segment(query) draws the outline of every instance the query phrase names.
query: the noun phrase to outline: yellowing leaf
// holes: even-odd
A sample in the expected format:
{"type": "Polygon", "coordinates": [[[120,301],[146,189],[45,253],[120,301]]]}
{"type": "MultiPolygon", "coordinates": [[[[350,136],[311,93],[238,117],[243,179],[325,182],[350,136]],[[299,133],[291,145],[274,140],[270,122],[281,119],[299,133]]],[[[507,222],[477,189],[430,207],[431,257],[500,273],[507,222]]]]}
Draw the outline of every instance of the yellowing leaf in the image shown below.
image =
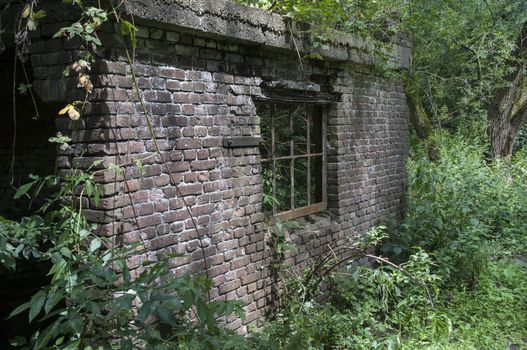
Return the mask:
{"type": "Polygon", "coordinates": [[[85,74],[80,74],[82,75],[79,75],[78,81],[78,85],[83,86],[85,86],[87,84],[88,78],[85,74]]]}
{"type": "Polygon", "coordinates": [[[89,82],[88,80],[88,82],[85,87],[86,90],[88,94],[92,94],[93,90],[93,85],[90,80],[89,82]]]}
{"type": "Polygon", "coordinates": [[[68,111],[68,116],[73,120],[78,120],[80,118],[80,114],[75,107],[72,106],[68,111]]]}
{"type": "Polygon", "coordinates": [[[28,4],[24,9],[22,13],[22,17],[25,18],[27,18],[30,14],[30,7],[28,4]]]}
{"type": "Polygon", "coordinates": [[[68,104],[68,105],[64,107],[64,108],[60,110],[58,114],[61,115],[63,115],[69,112],[70,109],[74,107],[70,104],[68,104]]]}

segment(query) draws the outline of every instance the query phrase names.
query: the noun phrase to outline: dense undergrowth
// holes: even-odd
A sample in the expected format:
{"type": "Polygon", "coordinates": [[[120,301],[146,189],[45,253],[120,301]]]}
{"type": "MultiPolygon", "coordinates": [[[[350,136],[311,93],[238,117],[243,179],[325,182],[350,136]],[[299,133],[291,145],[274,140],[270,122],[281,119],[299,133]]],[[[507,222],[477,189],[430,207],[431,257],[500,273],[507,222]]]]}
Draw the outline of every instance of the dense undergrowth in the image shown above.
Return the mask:
{"type": "Polygon", "coordinates": [[[345,272],[335,273],[331,276],[332,289],[328,302],[321,304],[303,300],[296,295],[288,299],[280,319],[272,323],[266,330],[271,338],[280,339],[281,347],[291,349],[506,349],[512,344],[523,344],[527,335],[527,218],[527,156],[520,151],[512,161],[498,161],[488,164],[485,160],[485,147],[472,145],[457,137],[438,135],[435,140],[439,148],[439,159],[432,162],[420,146],[415,147],[408,163],[409,187],[407,214],[402,225],[390,228],[379,250],[382,254],[401,264],[407,275],[389,265],[377,265],[370,267],[350,265],[345,272]],[[426,290],[419,281],[426,283],[430,295],[426,290]]]}
{"type": "MultiPolygon", "coordinates": [[[[415,145],[407,166],[409,178],[408,207],[403,223],[373,230],[368,237],[378,253],[398,265],[383,263],[381,259],[369,265],[350,264],[346,268],[323,276],[325,301],[317,302],[318,283],[306,283],[306,277],[321,272],[320,267],[312,267],[286,281],[279,311],[273,320],[261,325],[261,329],[245,339],[223,328],[217,318],[241,311],[239,303],[207,302],[208,281],[196,276],[176,278],[170,274],[168,260],[174,256],[161,256],[146,264],[143,273],[131,276],[125,261],[142,247],[112,248],[105,246],[111,243],[92,234],[93,228],[85,222],[75,204],[59,199],[71,196],[81,183],[87,185],[82,196],[97,198],[97,187],[91,176],[72,173],[60,190],[36,215],[18,222],[0,220],[0,259],[5,268],[13,270],[26,258],[50,263],[50,282],[27,303],[14,313],[26,312],[32,322],[40,322],[40,330],[30,339],[19,338],[14,342],[23,348],[44,349],[246,349],[508,349],[510,344],[522,344],[527,336],[527,162],[527,154],[518,151],[514,159],[486,163],[485,147],[474,145],[454,136],[438,135],[436,139],[440,156],[434,161],[430,161],[425,150],[415,145]]],[[[20,189],[18,196],[64,180],[52,176],[44,179],[34,178],[32,184],[20,189]]]]}

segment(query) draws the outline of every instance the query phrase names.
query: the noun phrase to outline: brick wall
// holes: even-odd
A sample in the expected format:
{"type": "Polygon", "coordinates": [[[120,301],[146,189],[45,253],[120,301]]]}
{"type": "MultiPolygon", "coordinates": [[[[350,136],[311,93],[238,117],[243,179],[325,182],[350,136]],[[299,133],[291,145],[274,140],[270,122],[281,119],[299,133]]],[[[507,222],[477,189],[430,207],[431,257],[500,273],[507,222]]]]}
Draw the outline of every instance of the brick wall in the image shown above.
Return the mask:
{"type": "MultiPolygon", "coordinates": [[[[226,35],[213,35],[179,26],[156,25],[136,19],[139,26],[135,68],[139,87],[153,125],[153,131],[166,163],[158,157],[141,106],[133,89],[131,70],[126,61],[121,42],[112,25],[106,26],[100,35],[104,48],[91,74],[95,89],[82,120],[75,122],[60,118],[57,127],[72,136],[74,148],[58,156],[58,166],[86,168],[95,160],[104,160],[104,165],[130,163],[123,176],[105,170],[97,178],[104,188],[104,196],[99,206],[87,202],[85,213],[90,220],[100,224],[99,233],[117,238],[126,244],[144,242],[150,253],[130,259],[130,266],[139,271],[144,260],[156,258],[157,254],[177,252],[185,255],[171,261],[175,274],[205,270],[213,281],[212,298],[242,299],[246,304],[247,317],[245,321],[234,318],[227,320],[233,328],[244,331],[247,324],[264,315],[271,302],[270,251],[267,245],[262,207],[262,185],[259,148],[255,147],[223,148],[223,138],[237,136],[260,136],[260,119],[253,100],[262,96],[261,84],[265,81],[289,81],[291,86],[304,86],[307,80],[315,90],[334,96],[335,101],[328,106],[328,210],[300,220],[305,226],[290,236],[298,247],[298,252],[287,256],[287,263],[301,267],[324,252],[328,243],[336,244],[355,234],[364,232],[387,217],[402,215],[406,181],[404,162],[408,152],[408,112],[401,82],[377,76],[366,65],[346,60],[305,61],[301,72],[296,52],[260,44],[226,35]],[[138,158],[143,162],[144,174],[133,164],[138,158]],[[191,212],[198,226],[197,231],[187,211],[191,212]],[[75,159],[74,154],[85,154],[81,159],[75,159]]],[[[31,56],[39,96],[46,101],[68,100],[76,94],[73,82],[61,78],[59,73],[73,58],[74,44],[50,38],[57,26],[50,24],[37,33],[31,56]]]]}

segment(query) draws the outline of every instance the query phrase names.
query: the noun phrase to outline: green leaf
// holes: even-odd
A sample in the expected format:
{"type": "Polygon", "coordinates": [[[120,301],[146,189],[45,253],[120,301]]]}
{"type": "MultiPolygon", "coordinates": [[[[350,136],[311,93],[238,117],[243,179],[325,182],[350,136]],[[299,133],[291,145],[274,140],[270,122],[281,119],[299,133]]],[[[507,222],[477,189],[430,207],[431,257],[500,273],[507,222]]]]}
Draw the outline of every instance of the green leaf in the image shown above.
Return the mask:
{"type": "Polygon", "coordinates": [[[57,291],[51,291],[49,294],[45,304],[44,309],[46,315],[62,300],[64,299],[64,295],[61,292],[57,291]]]}
{"type": "Polygon", "coordinates": [[[97,237],[96,237],[91,241],[90,246],[90,252],[94,252],[100,248],[102,243],[101,240],[97,237]]]}
{"type": "Polygon", "coordinates": [[[71,257],[71,252],[69,248],[65,247],[61,247],[60,249],[60,253],[65,257],[67,258],[71,257]]]}
{"type": "Polygon", "coordinates": [[[33,14],[33,18],[38,19],[40,19],[46,16],[46,12],[42,10],[40,10],[38,11],[33,14]]]}
{"type": "Polygon", "coordinates": [[[83,239],[89,236],[90,234],[90,232],[86,230],[82,230],[79,232],[79,236],[82,240],[83,239]]]}
{"type": "Polygon", "coordinates": [[[76,334],[80,334],[82,330],[83,326],[83,322],[82,317],[78,314],[72,314],[67,322],[68,324],[71,328],[76,334]]]}
{"type": "Polygon", "coordinates": [[[46,295],[45,291],[41,290],[36,294],[32,297],[30,303],[31,305],[29,313],[29,322],[32,322],[35,317],[39,314],[43,307],[46,300],[46,295]]]}
{"type": "Polygon", "coordinates": [[[93,183],[91,181],[87,181],[85,187],[85,191],[87,196],[90,197],[91,197],[91,196],[93,192],[93,183]]]}
{"type": "Polygon", "coordinates": [[[98,303],[91,301],[90,300],[87,304],[87,309],[94,314],[99,315],[100,315],[102,310],[101,309],[100,305],[98,303]]]}
{"type": "Polygon", "coordinates": [[[79,349],[79,346],[81,342],[80,338],[79,340],[76,340],[69,344],[65,347],[64,346],[63,350],[75,350],[79,349]]]}
{"type": "Polygon", "coordinates": [[[97,205],[98,206],[100,202],[101,189],[100,189],[99,185],[96,185],[95,188],[94,199],[95,205],[97,205]]]}
{"type": "Polygon", "coordinates": [[[19,306],[12,311],[9,316],[8,319],[13,317],[21,313],[30,308],[31,304],[30,301],[19,306]]]}
{"type": "Polygon", "coordinates": [[[138,314],[138,318],[141,323],[145,322],[149,315],[150,315],[152,303],[148,301],[144,303],[140,310],[138,314]]]}
{"type": "Polygon", "coordinates": [[[22,346],[27,344],[27,340],[24,337],[18,336],[13,339],[10,340],[10,344],[12,347],[19,348],[22,346]]]}
{"type": "Polygon", "coordinates": [[[37,22],[33,19],[32,18],[28,19],[27,23],[27,27],[29,31],[33,31],[36,30],[37,26],[37,22]]]}
{"type": "Polygon", "coordinates": [[[131,340],[127,338],[122,338],[120,343],[121,347],[121,350],[132,350],[133,348],[133,344],[131,340]]]}
{"type": "Polygon", "coordinates": [[[52,267],[48,273],[47,276],[49,276],[53,275],[52,282],[54,282],[61,278],[63,273],[66,268],[67,264],[65,260],[62,258],[52,266],[52,267]]]}
{"type": "Polygon", "coordinates": [[[133,48],[135,48],[137,43],[136,36],[136,34],[138,30],[139,29],[130,22],[125,20],[121,20],[120,23],[121,34],[126,37],[127,36],[129,37],[133,48]]]}
{"type": "Polygon", "coordinates": [[[135,159],[135,163],[139,170],[141,175],[141,177],[143,177],[145,173],[145,171],[141,160],[137,159],[136,161],[135,159]]]}
{"type": "Polygon", "coordinates": [[[30,182],[19,187],[16,192],[13,198],[16,199],[18,199],[29,191],[34,184],[36,182],[30,182]]]}
{"type": "Polygon", "coordinates": [[[32,86],[32,84],[28,84],[20,83],[18,87],[18,90],[20,94],[25,95],[27,92],[32,86]]]}
{"type": "Polygon", "coordinates": [[[161,321],[166,324],[171,326],[175,326],[177,322],[174,315],[168,310],[162,306],[159,306],[156,311],[161,321]]]}

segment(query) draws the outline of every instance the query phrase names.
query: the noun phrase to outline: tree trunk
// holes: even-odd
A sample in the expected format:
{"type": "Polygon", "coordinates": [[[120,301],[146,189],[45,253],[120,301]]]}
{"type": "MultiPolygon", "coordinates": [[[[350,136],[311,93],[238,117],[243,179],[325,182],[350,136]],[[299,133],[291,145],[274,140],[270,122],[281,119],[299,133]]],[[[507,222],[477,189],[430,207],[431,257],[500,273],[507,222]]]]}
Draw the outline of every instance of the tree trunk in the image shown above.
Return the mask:
{"type": "Polygon", "coordinates": [[[416,136],[423,142],[427,149],[429,159],[434,161],[439,158],[439,153],[435,143],[431,136],[433,129],[427,114],[421,100],[415,91],[416,89],[413,83],[411,75],[409,75],[405,81],[406,100],[409,108],[410,121],[416,136]]]}
{"type": "Polygon", "coordinates": [[[507,157],[512,154],[514,142],[519,131],[527,120],[527,97],[524,90],[524,82],[527,69],[527,22],[524,24],[518,39],[517,47],[513,55],[514,60],[510,62],[511,73],[505,77],[506,86],[498,89],[494,92],[494,96],[487,109],[489,121],[490,121],[489,134],[491,145],[490,154],[492,158],[501,157],[507,157]]]}
{"type": "Polygon", "coordinates": [[[439,152],[433,139],[430,137],[432,133],[432,126],[429,120],[421,101],[417,97],[407,93],[406,99],[409,107],[410,121],[412,125],[416,135],[419,139],[423,141],[427,149],[428,156],[430,160],[435,161],[439,159],[439,152]]]}
{"type": "Polygon", "coordinates": [[[490,152],[493,159],[499,157],[507,157],[511,155],[515,137],[517,132],[515,134],[511,127],[508,116],[498,115],[491,118],[491,123],[489,132],[491,141],[491,148],[490,152]]]}

